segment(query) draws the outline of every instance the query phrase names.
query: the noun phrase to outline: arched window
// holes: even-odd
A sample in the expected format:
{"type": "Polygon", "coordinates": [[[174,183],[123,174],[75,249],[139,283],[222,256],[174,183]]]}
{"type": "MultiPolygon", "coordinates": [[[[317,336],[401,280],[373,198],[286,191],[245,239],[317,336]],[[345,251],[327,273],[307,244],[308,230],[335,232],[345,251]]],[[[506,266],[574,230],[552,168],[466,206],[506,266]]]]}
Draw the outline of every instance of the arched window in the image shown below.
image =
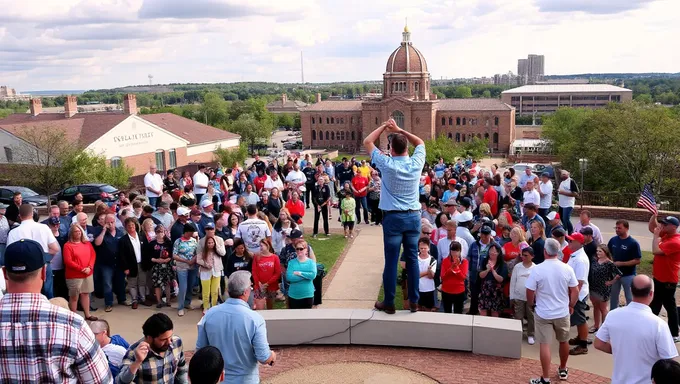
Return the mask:
{"type": "Polygon", "coordinates": [[[498,134],[498,133],[493,133],[493,144],[498,144],[498,139],[499,141],[498,134]]]}
{"type": "Polygon", "coordinates": [[[466,135],[464,135],[466,134],[462,135],[462,142],[466,142],[466,135]]]}
{"type": "Polygon", "coordinates": [[[494,117],[494,125],[497,126],[499,125],[499,119],[498,117],[494,117]]]}
{"type": "Polygon", "coordinates": [[[375,117],[375,125],[377,126],[379,124],[378,119],[378,117],[375,117]]]}
{"type": "MultiPolygon", "coordinates": [[[[110,166],[113,168],[120,168],[122,160],[121,157],[117,156],[113,157],[112,157],[110,161],[110,166]]],[[[10,159],[7,161],[11,163],[13,161],[10,159]]],[[[4,147],[7,149],[8,149],[8,147],[4,147]]]]}
{"type": "Polygon", "coordinates": [[[484,134],[484,140],[485,138],[488,142],[489,136],[489,134],[487,133],[484,134]]]}
{"type": "Polygon", "coordinates": [[[462,125],[466,125],[466,119],[464,116],[462,120],[462,125]]]}
{"type": "Polygon", "coordinates": [[[329,131],[326,131],[325,135],[325,139],[328,140],[330,139],[329,131]]]}
{"type": "Polygon", "coordinates": [[[460,142],[461,139],[460,134],[461,133],[456,133],[455,138],[456,142],[460,142]]]}
{"type": "Polygon", "coordinates": [[[355,119],[353,115],[350,119],[350,122],[352,125],[355,124],[355,119]]]}
{"type": "Polygon", "coordinates": [[[416,81],[414,84],[415,88],[415,92],[419,92],[419,82],[416,81]]]}
{"type": "Polygon", "coordinates": [[[312,120],[312,124],[315,124],[315,118],[313,117],[310,119],[312,120]]]}
{"type": "Polygon", "coordinates": [[[165,156],[164,150],[156,150],[155,153],[156,166],[158,171],[162,171],[166,169],[165,166],[165,156]]]}
{"type": "Polygon", "coordinates": [[[345,131],[345,135],[344,138],[345,140],[349,140],[350,138],[350,133],[349,131],[345,131]]]}
{"type": "Polygon", "coordinates": [[[326,124],[330,124],[330,119],[328,116],[326,119],[326,124]]]}
{"type": "Polygon", "coordinates": [[[449,126],[453,125],[453,118],[451,117],[449,117],[449,126]]]}
{"type": "Polygon", "coordinates": [[[456,125],[460,125],[461,121],[461,118],[460,117],[456,117],[456,125]]]}
{"type": "Polygon", "coordinates": [[[447,118],[443,117],[441,119],[441,124],[442,126],[446,125],[446,119],[447,118]]]}
{"type": "Polygon", "coordinates": [[[450,131],[448,134],[448,139],[452,139],[452,134],[450,131]]]}
{"type": "Polygon", "coordinates": [[[351,133],[351,138],[354,142],[355,138],[355,133],[353,130],[351,133]]]}
{"type": "Polygon", "coordinates": [[[481,139],[481,137],[482,139],[481,134],[478,133],[477,136],[478,139],[481,139]]]}
{"type": "Polygon", "coordinates": [[[334,124],[334,117],[331,117],[330,119],[330,123],[333,124],[334,124]]]}
{"type": "Polygon", "coordinates": [[[392,116],[399,128],[406,129],[405,125],[403,124],[405,123],[404,118],[404,114],[400,111],[399,110],[395,110],[394,112],[393,110],[392,116]]]}
{"type": "Polygon", "coordinates": [[[315,141],[316,139],[316,131],[314,130],[312,130],[312,141],[315,141]]]}
{"type": "Polygon", "coordinates": [[[331,140],[335,140],[335,132],[331,132],[331,140]]]}

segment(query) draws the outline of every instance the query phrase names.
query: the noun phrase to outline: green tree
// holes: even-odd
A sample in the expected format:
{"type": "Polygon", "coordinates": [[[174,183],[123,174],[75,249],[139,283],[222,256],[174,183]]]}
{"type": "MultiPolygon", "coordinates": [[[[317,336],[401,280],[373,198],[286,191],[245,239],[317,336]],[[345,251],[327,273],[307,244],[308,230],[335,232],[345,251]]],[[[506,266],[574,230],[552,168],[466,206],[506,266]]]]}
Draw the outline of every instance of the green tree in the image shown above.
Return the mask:
{"type": "Polygon", "coordinates": [[[491,91],[489,90],[484,90],[482,93],[482,97],[485,98],[491,98],[491,91]]]}
{"type": "Polygon", "coordinates": [[[277,125],[280,127],[292,128],[293,127],[295,122],[293,116],[289,114],[283,113],[285,114],[279,114],[278,117],[277,125]]]}
{"type": "Polygon", "coordinates": [[[488,156],[489,151],[488,146],[488,140],[474,137],[472,140],[462,143],[462,157],[469,157],[475,159],[480,159],[488,156]]]}
{"type": "Polygon", "coordinates": [[[249,145],[252,153],[255,144],[270,140],[272,131],[271,126],[267,126],[259,122],[252,116],[248,114],[243,114],[238,117],[238,119],[231,124],[229,130],[234,133],[241,135],[241,140],[249,145]]]}
{"type": "Polygon", "coordinates": [[[220,93],[210,92],[205,94],[204,101],[199,110],[202,117],[198,120],[209,125],[215,126],[227,123],[229,118],[229,106],[220,93]]]}
{"type": "Polygon", "coordinates": [[[651,95],[647,93],[643,93],[645,94],[640,94],[635,97],[635,100],[641,103],[648,104],[649,104],[653,103],[653,99],[651,95]]]}
{"type": "Polygon", "coordinates": [[[234,149],[230,149],[219,147],[213,152],[215,156],[218,160],[220,164],[227,168],[234,167],[235,164],[243,164],[246,159],[248,155],[248,147],[246,143],[242,142],[239,147],[234,149]]]}
{"type": "Polygon", "coordinates": [[[672,105],[677,105],[680,101],[680,97],[671,91],[667,91],[665,92],[660,94],[656,96],[656,101],[660,102],[661,104],[672,105]]]}
{"type": "Polygon", "coordinates": [[[82,150],[67,158],[62,165],[64,172],[70,176],[67,184],[77,184],[97,182],[109,184],[122,189],[127,188],[130,183],[129,181],[135,171],[132,168],[127,166],[122,161],[119,167],[111,167],[104,156],[96,154],[91,151],[82,150]]]}
{"type": "Polygon", "coordinates": [[[454,162],[462,153],[461,148],[457,146],[455,142],[444,135],[441,135],[433,139],[425,141],[426,161],[429,163],[437,162],[440,157],[442,157],[446,163],[454,162]]]}
{"type": "Polygon", "coordinates": [[[471,98],[472,96],[472,92],[470,87],[464,86],[458,86],[460,87],[456,87],[455,92],[453,96],[455,98],[471,98]]]}

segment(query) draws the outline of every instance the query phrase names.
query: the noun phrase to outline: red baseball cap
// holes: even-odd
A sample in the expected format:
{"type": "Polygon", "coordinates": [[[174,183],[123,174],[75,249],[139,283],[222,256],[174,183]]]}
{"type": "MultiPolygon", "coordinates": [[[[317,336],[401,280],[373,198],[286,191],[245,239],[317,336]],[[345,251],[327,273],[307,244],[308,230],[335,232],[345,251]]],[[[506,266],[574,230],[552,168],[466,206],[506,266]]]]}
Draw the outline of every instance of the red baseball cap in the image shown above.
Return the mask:
{"type": "Polygon", "coordinates": [[[457,183],[455,179],[450,179],[448,182],[449,185],[456,185],[457,183]]]}
{"type": "Polygon", "coordinates": [[[586,241],[585,240],[584,235],[579,232],[576,232],[569,236],[566,236],[566,239],[570,241],[577,241],[582,244],[586,241]]]}

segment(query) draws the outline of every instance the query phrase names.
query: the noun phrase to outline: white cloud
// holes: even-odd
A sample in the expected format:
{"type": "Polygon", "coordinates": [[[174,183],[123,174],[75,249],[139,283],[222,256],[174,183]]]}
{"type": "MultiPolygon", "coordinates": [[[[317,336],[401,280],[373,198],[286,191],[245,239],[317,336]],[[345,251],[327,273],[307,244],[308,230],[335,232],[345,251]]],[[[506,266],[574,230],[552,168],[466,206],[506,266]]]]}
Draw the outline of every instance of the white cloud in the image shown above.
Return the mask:
{"type": "Polygon", "coordinates": [[[345,0],[296,0],[280,1],[258,0],[69,0],[0,0],[0,81],[23,91],[54,88],[93,89],[146,83],[149,72],[157,83],[248,81],[296,82],[300,80],[300,50],[305,52],[305,80],[313,82],[380,80],[388,55],[399,45],[405,17],[412,32],[412,40],[425,56],[433,78],[486,76],[516,70],[518,59],[530,53],[545,54],[547,74],[598,72],[626,72],[677,71],[680,51],[670,48],[665,37],[680,36],[680,25],[674,20],[680,9],[680,2],[644,0],[572,0],[345,0]]]}

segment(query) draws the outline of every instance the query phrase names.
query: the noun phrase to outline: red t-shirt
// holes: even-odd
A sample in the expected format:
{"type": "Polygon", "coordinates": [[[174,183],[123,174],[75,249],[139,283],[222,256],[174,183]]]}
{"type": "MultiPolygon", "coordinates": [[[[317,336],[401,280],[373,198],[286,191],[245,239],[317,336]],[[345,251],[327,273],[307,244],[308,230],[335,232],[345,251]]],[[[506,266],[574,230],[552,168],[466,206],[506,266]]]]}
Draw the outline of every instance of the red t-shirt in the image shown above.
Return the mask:
{"type": "Polygon", "coordinates": [[[565,263],[568,263],[570,256],[573,252],[568,246],[567,246],[562,249],[563,255],[563,259],[561,260],[565,263]]]}
{"type": "Polygon", "coordinates": [[[452,264],[451,257],[445,257],[442,261],[441,272],[442,288],[441,286],[442,292],[450,294],[459,294],[465,292],[465,279],[467,278],[468,270],[468,259],[462,259],[460,265],[452,270],[451,269],[452,264]]]}
{"type": "Polygon", "coordinates": [[[264,186],[265,182],[267,178],[266,175],[262,175],[264,176],[259,176],[254,179],[253,182],[254,185],[256,189],[256,192],[260,193],[259,192],[264,186]]]}
{"type": "Polygon", "coordinates": [[[281,269],[279,257],[274,254],[266,256],[256,256],[252,268],[252,275],[255,289],[259,288],[260,283],[269,283],[267,291],[274,292],[279,289],[279,282],[281,275],[281,269]]]}
{"type": "MultiPolygon", "coordinates": [[[[368,179],[362,176],[355,176],[352,180],[351,182],[354,189],[358,191],[368,186],[368,179]]],[[[368,190],[369,189],[367,189],[362,192],[358,192],[353,195],[356,197],[363,197],[367,196],[368,190]]]]}
{"type": "MultiPolygon", "coordinates": [[[[304,216],[305,212],[305,204],[301,201],[303,200],[297,200],[297,203],[293,202],[292,198],[286,202],[285,208],[286,207],[291,215],[297,215],[301,218],[304,216]]],[[[300,220],[298,220],[298,224],[300,224],[303,222],[300,220]]]]}
{"type": "Polygon", "coordinates": [[[659,247],[664,253],[664,255],[655,255],[653,262],[653,277],[660,282],[678,284],[678,274],[680,271],[680,234],[677,233],[671,236],[662,237],[659,247]]]}
{"type": "Polygon", "coordinates": [[[516,246],[511,242],[509,242],[503,245],[503,247],[504,255],[503,255],[505,263],[513,260],[520,256],[521,251],[520,247],[521,243],[516,246]]]}
{"type": "Polygon", "coordinates": [[[483,198],[483,203],[486,203],[490,205],[491,211],[491,212],[494,217],[497,216],[498,210],[498,194],[494,187],[490,186],[485,192],[483,198]]]}

